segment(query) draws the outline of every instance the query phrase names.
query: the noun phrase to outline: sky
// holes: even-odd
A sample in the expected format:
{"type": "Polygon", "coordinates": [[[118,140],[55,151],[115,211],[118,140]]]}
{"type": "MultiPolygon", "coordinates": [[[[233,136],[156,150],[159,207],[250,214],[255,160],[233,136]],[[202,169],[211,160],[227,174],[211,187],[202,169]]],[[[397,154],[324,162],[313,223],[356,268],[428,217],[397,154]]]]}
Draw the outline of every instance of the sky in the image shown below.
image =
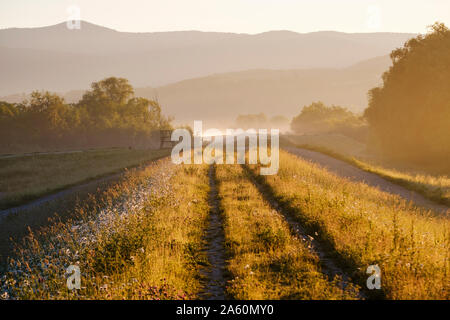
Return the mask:
{"type": "Polygon", "coordinates": [[[74,18],[83,20],[120,31],[135,32],[147,32],[193,30],[242,33],[254,34],[274,30],[288,30],[298,32],[308,32],[330,30],[346,32],[401,32],[424,33],[431,24],[439,20],[450,26],[450,0],[0,0],[0,28],[23,27],[36,27],[56,24],[74,18]]]}

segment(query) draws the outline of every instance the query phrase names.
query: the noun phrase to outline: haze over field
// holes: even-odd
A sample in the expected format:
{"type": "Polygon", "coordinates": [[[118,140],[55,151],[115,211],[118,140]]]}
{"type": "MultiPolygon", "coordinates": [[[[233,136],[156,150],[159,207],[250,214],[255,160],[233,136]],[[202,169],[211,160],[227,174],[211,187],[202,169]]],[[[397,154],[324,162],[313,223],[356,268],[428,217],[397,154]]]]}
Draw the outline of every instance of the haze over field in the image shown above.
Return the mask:
{"type": "MultiPolygon", "coordinates": [[[[337,104],[344,105],[356,112],[362,112],[367,105],[367,91],[381,82],[381,74],[392,64],[388,56],[383,56],[364,61],[347,68],[333,69],[314,69],[274,70],[262,69],[220,74],[186,80],[160,87],[142,87],[136,89],[136,95],[151,99],[156,97],[164,107],[165,113],[176,116],[175,122],[191,122],[197,119],[203,119],[212,125],[221,127],[234,121],[235,116],[241,112],[254,113],[264,112],[269,115],[283,114],[290,117],[297,113],[302,106],[319,99],[328,104],[337,104]],[[220,117],[220,122],[214,120],[220,117]]],[[[62,94],[67,102],[77,102],[82,96],[84,90],[73,90],[62,94]]],[[[17,103],[28,97],[24,94],[16,94],[0,98],[0,100],[17,103]]]]}
{"type": "Polygon", "coordinates": [[[0,300],[183,300],[176,304],[152,304],[152,308],[165,305],[169,314],[207,316],[216,313],[241,316],[293,313],[273,300],[450,300],[450,232],[450,2],[442,0],[194,0],[129,0],[125,1],[89,0],[0,1],[0,300]],[[202,307],[198,300],[223,300],[221,308],[202,307]]]}
{"type": "Polygon", "coordinates": [[[264,112],[268,114],[281,113],[291,117],[304,105],[318,99],[330,104],[342,104],[354,111],[361,112],[367,105],[366,91],[380,83],[382,74],[391,63],[387,55],[393,49],[401,45],[414,34],[386,33],[353,33],[329,32],[299,33],[284,31],[274,31],[254,35],[190,31],[180,32],[134,33],[120,32],[82,21],[80,30],[69,30],[65,23],[41,28],[15,28],[0,30],[0,68],[5,71],[0,79],[0,90],[1,100],[12,102],[21,102],[31,90],[48,90],[62,93],[68,102],[77,102],[92,81],[113,75],[127,78],[137,89],[137,95],[152,99],[157,97],[163,106],[166,114],[176,116],[176,123],[187,123],[200,118],[217,126],[218,122],[212,120],[220,117],[220,126],[229,125],[240,112],[264,112]]]}
{"type": "Polygon", "coordinates": [[[389,54],[394,48],[399,47],[415,34],[399,33],[351,33],[329,32],[298,33],[287,31],[275,31],[252,35],[246,34],[188,31],[178,32],[134,33],[120,32],[82,21],[80,30],[69,30],[64,22],[50,27],[32,28],[13,28],[0,30],[0,68],[2,72],[0,79],[0,96],[25,92],[37,89],[42,89],[61,92],[77,89],[87,89],[91,82],[113,75],[127,78],[136,87],[155,87],[191,78],[207,76],[216,73],[223,73],[254,69],[286,69],[343,68],[368,59],[389,54]]]}
{"type": "Polygon", "coordinates": [[[203,119],[213,126],[222,127],[232,122],[237,114],[244,113],[264,113],[272,116],[280,114],[290,117],[294,116],[304,106],[318,99],[329,104],[343,105],[360,114],[367,105],[367,90],[381,83],[381,75],[392,64],[387,56],[383,56],[365,61],[347,68],[335,69],[259,70],[251,70],[232,73],[220,74],[183,81],[153,89],[149,88],[140,88],[136,90],[137,95],[149,98],[157,97],[160,102],[165,108],[167,114],[177,115],[186,121],[191,122],[196,119],[203,119]]]}

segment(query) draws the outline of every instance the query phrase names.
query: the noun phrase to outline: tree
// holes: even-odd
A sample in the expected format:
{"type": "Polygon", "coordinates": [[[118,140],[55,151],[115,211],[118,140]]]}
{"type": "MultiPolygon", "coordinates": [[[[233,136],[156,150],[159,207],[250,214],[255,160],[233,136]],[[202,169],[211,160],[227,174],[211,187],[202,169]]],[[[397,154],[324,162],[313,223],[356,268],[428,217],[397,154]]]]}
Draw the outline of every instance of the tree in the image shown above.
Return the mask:
{"type": "Polygon", "coordinates": [[[303,107],[299,115],[295,116],[291,123],[291,129],[296,133],[310,133],[333,132],[339,132],[354,127],[359,127],[364,125],[364,121],[359,117],[347,109],[339,106],[326,106],[324,103],[320,102],[313,102],[311,105],[303,107]]]}
{"type": "Polygon", "coordinates": [[[401,48],[394,50],[390,56],[393,63],[392,67],[383,74],[383,85],[369,91],[369,105],[365,112],[365,116],[368,120],[374,140],[378,143],[385,155],[409,161],[436,163],[441,163],[450,159],[450,31],[444,24],[436,23],[431,28],[428,34],[419,36],[410,40],[401,48]]]}
{"type": "Polygon", "coordinates": [[[17,106],[20,111],[17,117],[19,123],[20,131],[22,139],[27,139],[33,141],[37,144],[52,144],[62,137],[68,131],[68,124],[66,120],[66,117],[69,112],[69,107],[65,104],[64,99],[55,94],[48,92],[33,91],[31,95],[30,99],[24,101],[17,106]]]}
{"type": "Polygon", "coordinates": [[[106,130],[115,127],[121,120],[119,112],[121,108],[128,103],[129,99],[133,98],[134,94],[134,90],[127,80],[123,78],[110,77],[98,82],[93,82],[91,85],[91,90],[87,91],[79,102],[78,104],[79,108],[84,108],[88,115],[88,120],[91,128],[94,127],[99,130],[106,130]]]}
{"type": "Polygon", "coordinates": [[[105,79],[91,84],[91,90],[84,94],[82,99],[80,103],[87,102],[103,102],[114,103],[119,105],[124,104],[134,95],[133,87],[129,84],[128,80],[124,78],[109,77],[105,79]]]}
{"type": "Polygon", "coordinates": [[[34,151],[43,149],[47,150],[58,147],[73,148],[120,146],[145,145],[154,130],[165,129],[171,129],[171,119],[164,116],[158,102],[143,98],[135,97],[133,89],[126,79],[113,77],[92,83],[91,90],[87,91],[79,102],[75,104],[66,104],[59,95],[48,92],[33,92],[29,99],[19,104],[8,104],[0,101],[0,120],[1,148],[3,152],[14,149],[14,146],[27,146],[34,151]]]}
{"type": "Polygon", "coordinates": [[[8,148],[14,141],[14,134],[17,130],[16,129],[17,124],[16,122],[16,118],[19,112],[18,108],[14,105],[6,102],[0,101],[0,146],[4,147],[0,149],[3,152],[5,152],[4,148],[8,148]]]}

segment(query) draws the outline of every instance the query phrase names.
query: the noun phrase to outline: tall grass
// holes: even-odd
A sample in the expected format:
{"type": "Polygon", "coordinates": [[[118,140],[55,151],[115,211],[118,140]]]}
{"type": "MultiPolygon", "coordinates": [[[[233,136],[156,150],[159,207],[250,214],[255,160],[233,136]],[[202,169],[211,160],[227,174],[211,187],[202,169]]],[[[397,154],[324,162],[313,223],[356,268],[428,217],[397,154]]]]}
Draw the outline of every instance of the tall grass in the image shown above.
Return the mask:
{"type": "Polygon", "coordinates": [[[374,173],[390,181],[403,186],[408,189],[418,192],[427,198],[434,201],[450,206],[450,178],[446,173],[434,174],[409,167],[399,168],[399,165],[394,166],[386,160],[383,161],[364,154],[365,149],[362,144],[349,138],[345,138],[345,146],[342,146],[342,140],[332,138],[328,135],[306,136],[290,137],[283,139],[282,143],[286,146],[298,146],[302,148],[326,154],[346,162],[368,172],[374,173]]]}
{"type": "Polygon", "coordinates": [[[4,298],[29,299],[184,299],[196,297],[202,286],[200,270],[207,264],[203,246],[203,233],[209,212],[208,197],[209,185],[205,166],[174,166],[164,159],[142,171],[130,173],[127,179],[100,195],[93,196],[87,205],[77,208],[78,219],[64,223],[56,222],[49,227],[30,234],[24,244],[20,245],[16,257],[10,261],[8,272],[1,279],[1,294],[4,298]],[[66,286],[65,271],[69,265],[79,265],[82,274],[80,290],[69,291],[66,286]]]}
{"type": "Polygon", "coordinates": [[[356,291],[354,287],[349,286],[344,290],[339,287],[340,282],[338,278],[331,282],[321,271],[318,257],[309,251],[306,243],[292,234],[287,223],[282,216],[265,202],[256,187],[250,182],[249,178],[239,165],[217,166],[216,174],[224,219],[226,248],[229,256],[228,270],[232,278],[229,282],[226,289],[228,296],[237,299],[351,299],[356,297],[356,291]]]}
{"type": "Polygon", "coordinates": [[[407,203],[399,197],[386,193],[362,183],[356,183],[336,176],[319,167],[295,157],[285,152],[280,152],[280,167],[278,175],[260,177],[261,181],[266,184],[284,209],[289,211],[310,230],[317,233],[320,240],[328,244],[334,249],[339,260],[363,282],[369,276],[364,273],[369,265],[379,264],[382,272],[382,289],[387,299],[450,299],[450,284],[448,280],[450,249],[450,227],[448,217],[438,215],[423,211],[407,203]]]}

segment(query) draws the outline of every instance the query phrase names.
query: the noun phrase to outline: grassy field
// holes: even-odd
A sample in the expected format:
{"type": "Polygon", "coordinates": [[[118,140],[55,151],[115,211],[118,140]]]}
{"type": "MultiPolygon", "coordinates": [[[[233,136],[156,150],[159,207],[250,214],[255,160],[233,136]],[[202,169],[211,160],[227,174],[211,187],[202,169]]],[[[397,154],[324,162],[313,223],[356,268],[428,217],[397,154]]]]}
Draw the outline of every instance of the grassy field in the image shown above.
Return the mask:
{"type": "Polygon", "coordinates": [[[30,234],[15,259],[11,260],[9,270],[1,279],[2,298],[34,299],[185,299],[197,297],[202,288],[202,277],[201,270],[208,266],[204,250],[203,232],[207,224],[209,211],[208,198],[209,189],[206,166],[173,166],[166,158],[142,171],[129,173],[127,179],[98,196],[93,197],[88,204],[76,209],[78,219],[63,224],[58,223],[30,234]],[[82,274],[82,289],[73,292],[66,289],[65,268],[72,264],[78,265],[82,274]]]}
{"type": "Polygon", "coordinates": [[[292,234],[287,223],[281,215],[271,208],[258,191],[240,165],[217,166],[216,176],[224,219],[226,247],[228,251],[229,259],[228,270],[231,275],[231,279],[227,288],[227,294],[235,299],[355,299],[357,290],[349,285],[344,291],[339,285],[339,278],[330,281],[321,271],[318,257],[311,253],[306,244],[299,238],[292,234]]]}
{"type": "Polygon", "coordinates": [[[450,299],[449,266],[450,248],[449,218],[423,211],[397,197],[366,185],[340,178],[319,167],[282,151],[278,175],[260,176],[256,165],[217,165],[214,171],[206,165],[173,165],[169,159],[158,160],[142,170],[130,170],[123,179],[103,192],[98,192],[74,208],[72,218],[65,221],[55,220],[46,227],[32,230],[9,259],[9,265],[0,277],[0,297],[23,299],[192,299],[209,297],[209,282],[218,280],[211,274],[219,267],[211,263],[211,248],[224,254],[225,264],[221,281],[226,298],[234,299],[450,299]],[[211,246],[212,240],[206,236],[211,227],[213,207],[211,197],[216,198],[225,241],[217,246],[211,246]],[[81,290],[69,291],[66,286],[65,270],[70,264],[79,266],[82,277],[81,290]],[[367,267],[377,264],[381,270],[381,290],[366,289],[367,267]],[[341,277],[329,272],[330,262],[343,272],[341,277]]]}
{"type": "Polygon", "coordinates": [[[127,167],[134,167],[147,161],[156,159],[168,154],[168,150],[151,150],[105,149],[75,153],[39,155],[0,159],[0,209],[2,209],[21,204],[44,195],[93,179],[118,172],[127,167]]]}
{"type": "MultiPolygon", "coordinates": [[[[448,281],[450,249],[449,218],[428,214],[408,204],[400,198],[377,190],[362,183],[355,183],[338,177],[322,169],[285,152],[281,152],[280,169],[277,175],[269,176],[254,176],[265,186],[268,193],[288,212],[304,225],[309,231],[317,233],[318,238],[335,252],[336,257],[345,268],[353,273],[355,278],[368,279],[365,270],[370,265],[378,264],[382,271],[382,288],[384,296],[388,299],[450,299],[450,285],[448,281]]],[[[255,173],[258,168],[252,167],[255,173]]]]}
{"type": "Polygon", "coordinates": [[[325,135],[318,135],[292,136],[285,138],[284,143],[323,153],[339,159],[358,167],[363,170],[374,173],[388,180],[403,186],[411,190],[416,191],[431,200],[450,206],[450,177],[445,174],[446,170],[438,170],[439,173],[430,173],[422,169],[392,163],[386,160],[379,159],[366,153],[364,145],[350,138],[339,135],[325,135]]]}

